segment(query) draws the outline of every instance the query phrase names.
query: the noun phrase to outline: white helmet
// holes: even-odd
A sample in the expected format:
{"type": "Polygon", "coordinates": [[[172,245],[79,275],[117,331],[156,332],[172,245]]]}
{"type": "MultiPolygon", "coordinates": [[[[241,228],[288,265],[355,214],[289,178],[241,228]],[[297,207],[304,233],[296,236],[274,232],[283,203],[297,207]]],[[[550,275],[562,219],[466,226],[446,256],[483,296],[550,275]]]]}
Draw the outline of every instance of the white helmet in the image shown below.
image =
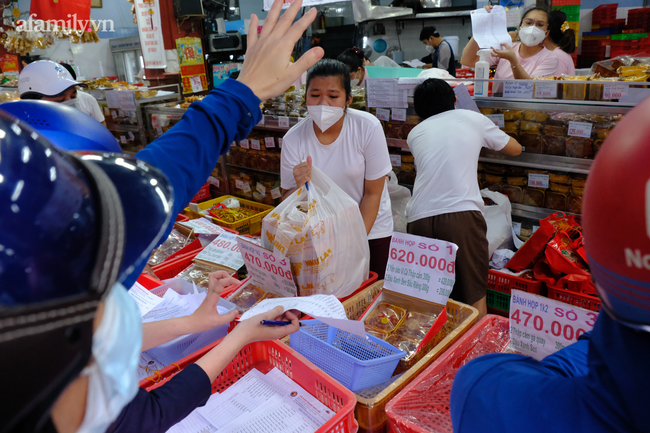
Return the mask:
{"type": "Polygon", "coordinates": [[[47,60],[43,60],[33,62],[24,67],[19,76],[18,90],[22,98],[25,94],[36,94],[49,97],[58,95],[73,86],[80,85],[85,86],[84,84],[74,80],[69,72],[61,65],[55,62],[47,60]]]}

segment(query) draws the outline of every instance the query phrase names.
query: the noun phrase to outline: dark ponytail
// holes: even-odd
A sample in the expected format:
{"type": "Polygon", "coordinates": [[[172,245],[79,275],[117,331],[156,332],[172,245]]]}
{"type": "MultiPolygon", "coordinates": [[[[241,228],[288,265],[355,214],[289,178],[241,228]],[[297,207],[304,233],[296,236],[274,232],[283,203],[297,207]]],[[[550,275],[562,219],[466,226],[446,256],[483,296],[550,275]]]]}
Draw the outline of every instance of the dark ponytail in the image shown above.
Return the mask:
{"type": "Polygon", "coordinates": [[[559,10],[555,10],[548,14],[550,37],[554,43],[558,45],[562,50],[571,55],[575,50],[575,33],[573,29],[569,28],[562,32],[562,26],[567,20],[566,14],[559,10]]]}
{"type": "Polygon", "coordinates": [[[352,73],[357,71],[364,66],[365,55],[363,53],[359,48],[348,48],[341,54],[337,58],[337,60],[343,63],[347,66],[349,72],[352,73]]]}

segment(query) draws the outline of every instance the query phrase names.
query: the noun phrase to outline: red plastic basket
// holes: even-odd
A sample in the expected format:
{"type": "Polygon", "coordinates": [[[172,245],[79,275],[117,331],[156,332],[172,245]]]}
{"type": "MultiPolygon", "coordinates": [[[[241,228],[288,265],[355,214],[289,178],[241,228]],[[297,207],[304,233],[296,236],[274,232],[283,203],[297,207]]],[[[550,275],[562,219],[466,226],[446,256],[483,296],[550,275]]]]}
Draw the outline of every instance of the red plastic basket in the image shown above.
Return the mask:
{"type": "Polygon", "coordinates": [[[524,291],[533,294],[540,294],[543,283],[541,281],[531,280],[503,273],[493,270],[489,270],[487,286],[490,289],[502,292],[507,294],[511,294],[512,289],[524,291]]]}
{"type": "Polygon", "coordinates": [[[148,290],[151,290],[163,284],[160,280],[153,277],[145,273],[142,273],[139,278],[138,276],[137,282],[139,283],[148,290]]]}
{"type": "Polygon", "coordinates": [[[181,255],[176,255],[172,260],[167,260],[162,263],[152,267],[153,271],[159,279],[164,280],[175,277],[177,275],[192,264],[192,260],[205,248],[200,246],[200,242],[197,240],[191,243],[199,242],[199,247],[201,248],[191,250],[181,255]]]}
{"type": "Polygon", "coordinates": [[[601,303],[600,298],[568,290],[564,288],[558,287],[547,286],[548,290],[548,298],[556,300],[582,308],[597,312],[601,309],[601,303]]]}
{"type": "Polygon", "coordinates": [[[183,214],[178,214],[176,217],[175,221],[178,222],[185,222],[190,220],[189,217],[183,214]]]}
{"type": "MultiPolygon", "coordinates": [[[[212,393],[222,392],[254,368],[265,374],[274,367],[278,369],[336,413],[330,420],[317,430],[317,433],[357,433],[358,425],[354,417],[354,408],[357,402],[354,394],[322,371],[304,357],[278,340],[258,342],[245,346],[226,367],[212,384],[212,393]]],[[[141,388],[150,391],[164,384],[180,370],[174,364],[160,371],[155,377],[144,378],[140,383],[141,388]]],[[[220,340],[182,359],[176,363],[181,370],[190,364],[195,362],[223,340],[220,340]]]]}
{"type": "Polygon", "coordinates": [[[482,319],[387,404],[386,409],[390,431],[399,433],[448,432],[453,432],[450,413],[450,394],[455,375],[459,368],[478,356],[490,353],[503,352],[509,344],[509,322],[507,318],[491,315],[487,315],[482,319]]]}

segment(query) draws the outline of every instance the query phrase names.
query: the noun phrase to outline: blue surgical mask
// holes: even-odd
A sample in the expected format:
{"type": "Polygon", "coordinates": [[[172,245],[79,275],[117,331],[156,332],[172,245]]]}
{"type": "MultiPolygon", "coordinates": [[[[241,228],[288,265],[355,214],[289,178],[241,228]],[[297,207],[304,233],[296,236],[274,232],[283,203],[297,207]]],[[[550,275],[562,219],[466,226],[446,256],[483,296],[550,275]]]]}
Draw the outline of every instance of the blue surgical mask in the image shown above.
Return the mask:
{"type": "Polygon", "coordinates": [[[81,374],[89,376],[89,386],[84,420],[77,433],[103,433],[115,420],[123,409],[136,395],[138,388],[137,371],[142,342],[142,322],[139,308],[123,286],[118,283],[111,290],[106,299],[101,323],[93,335],[92,352],[94,363],[84,369],[81,374]]]}

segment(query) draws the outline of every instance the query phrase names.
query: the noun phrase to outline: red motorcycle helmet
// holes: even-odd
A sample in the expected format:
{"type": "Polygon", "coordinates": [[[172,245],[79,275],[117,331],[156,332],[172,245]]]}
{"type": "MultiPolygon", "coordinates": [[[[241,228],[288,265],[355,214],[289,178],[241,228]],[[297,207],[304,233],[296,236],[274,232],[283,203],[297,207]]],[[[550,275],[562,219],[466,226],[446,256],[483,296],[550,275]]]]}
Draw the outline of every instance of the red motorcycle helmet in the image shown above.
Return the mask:
{"type": "Polygon", "coordinates": [[[583,233],[590,266],[603,307],[612,317],[631,327],[650,332],[650,98],[646,98],[621,120],[605,141],[595,160],[586,185],[583,206],[583,233]]]}

